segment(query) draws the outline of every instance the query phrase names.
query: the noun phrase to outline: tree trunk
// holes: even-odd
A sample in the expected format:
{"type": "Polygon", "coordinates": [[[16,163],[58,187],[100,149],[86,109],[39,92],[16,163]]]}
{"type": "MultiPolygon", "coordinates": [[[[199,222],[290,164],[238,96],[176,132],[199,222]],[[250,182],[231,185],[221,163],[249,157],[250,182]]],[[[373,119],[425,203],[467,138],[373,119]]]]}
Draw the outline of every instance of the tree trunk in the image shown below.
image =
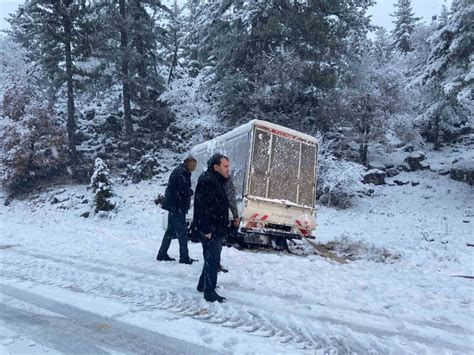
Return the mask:
{"type": "Polygon", "coordinates": [[[122,65],[121,69],[122,73],[122,85],[123,105],[124,113],[125,135],[127,138],[131,138],[133,131],[132,120],[131,116],[130,93],[129,65],[128,38],[128,28],[126,14],[125,4],[125,0],[119,0],[119,10],[122,20],[120,32],[120,37],[121,41],[120,45],[122,57],[122,65]]]}
{"type": "MultiPolygon", "coordinates": [[[[138,33],[134,39],[136,43],[137,52],[139,54],[137,71],[139,76],[141,80],[140,80],[138,89],[141,94],[141,98],[140,102],[145,102],[145,107],[140,108],[148,108],[149,103],[148,80],[147,65],[146,67],[147,62],[145,57],[146,53],[144,41],[141,33],[138,33]]],[[[135,14],[134,19],[137,24],[141,21],[140,12],[142,8],[141,0],[135,0],[135,14]]],[[[144,13],[147,10],[143,9],[144,13]]]]}
{"type": "MultiPolygon", "coordinates": [[[[175,27],[173,30],[173,43],[174,47],[172,63],[171,63],[169,75],[168,80],[168,85],[170,84],[174,75],[174,70],[177,64],[178,56],[178,37],[177,30],[175,27]]],[[[177,20],[178,22],[177,16],[178,18],[178,8],[177,1],[175,0],[174,3],[174,25],[176,26],[178,25],[177,20]]]]}
{"type": "Polygon", "coordinates": [[[433,130],[433,134],[434,150],[440,150],[440,116],[438,113],[435,117],[433,130]]]}
{"type": "Polygon", "coordinates": [[[364,142],[360,144],[359,151],[359,157],[362,165],[366,166],[368,165],[368,145],[364,142]]]}
{"type": "Polygon", "coordinates": [[[65,50],[66,78],[67,84],[67,128],[69,149],[71,164],[76,166],[77,162],[77,155],[75,133],[76,135],[75,108],[74,95],[73,64],[71,48],[72,30],[72,23],[66,8],[63,15],[63,22],[65,34],[65,42],[64,40],[65,50]]]}

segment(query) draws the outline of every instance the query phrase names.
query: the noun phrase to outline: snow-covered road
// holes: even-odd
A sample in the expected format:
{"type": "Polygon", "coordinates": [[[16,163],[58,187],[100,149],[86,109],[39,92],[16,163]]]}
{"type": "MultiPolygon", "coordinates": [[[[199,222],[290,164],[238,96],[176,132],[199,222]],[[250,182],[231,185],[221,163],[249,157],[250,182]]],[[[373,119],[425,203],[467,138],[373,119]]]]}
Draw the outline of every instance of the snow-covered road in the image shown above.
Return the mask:
{"type": "MultiPolygon", "coordinates": [[[[65,192],[52,191],[50,196],[40,195],[32,202],[17,202],[1,209],[0,273],[0,338],[4,328],[22,335],[44,346],[63,353],[80,352],[81,346],[112,353],[146,352],[146,346],[171,347],[177,352],[198,353],[204,348],[223,353],[312,353],[319,351],[396,354],[405,353],[459,354],[474,353],[473,280],[451,277],[456,274],[474,274],[471,249],[465,246],[472,236],[468,223],[474,223],[470,209],[470,186],[449,181],[449,192],[446,178],[425,171],[424,184],[406,189],[390,186],[378,187],[373,198],[363,200],[358,208],[345,211],[324,208],[319,211],[319,232],[321,241],[348,237],[360,247],[361,259],[342,266],[314,255],[304,257],[279,253],[261,253],[224,248],[222,259],[231,272],[219,276],[220,291],[229,299],[226,304],[207,304],[195,289],[202,262],[190,266],[173,263],[157,263],[154,259],[162,234],[160,214],[150,200],[156,190],[155,186],[143,184],[124,187],[118,193],[122,200],[119,214],[113,219],[85,219],[78,217],[82,207],[76,195],[87,194],[82,187],[68,187],[65,192]],[[68,349],[67,335],[58,337],[56,344],[48,335],[54,327],[67,328],[69,322],[75,324],[70,333],[75,345],[68,349]],[[383,247],[398,257],[388,262],[376,262],[383,247]],[[61,204],[50,205],[51,195],[70,197],[61,204]],[[21,325],[22,318],[33,313],[30,327],[21,325]],[[191,351],[185,350],[189,343],[195,344],[191,351]],[[440,218],[449,229],[440,228],[440,218]],[[113,340],[123,335],[123,342],[113,340]],[[146,342],[147,337],[154,337],[153,342],[146,342]]],[[[4,335],[0,348],[10,352],[15,344],[12,336],[4,335]]],[[[200,246],[191,244],[190,255],[200,259],[200,246]]],[[[177,245],[173,245],[170,255],[177,255],[177,245]]]]}
{"type": "MultiPolygon", "coordinates": [[[[97,314],[20,289],[0,284],[0,317],[12,330],[25,334],[39,343],[69,354],[104,354],[125,352],[129,353],[150,354],[180,354],[184,353],[203,354],[211,354],[215,353],[210,349],[166,336],[116,320],[110,317],[104,317],[97,314]]],[[[37,352],[32,347],[31,352],[37,352]]]]}

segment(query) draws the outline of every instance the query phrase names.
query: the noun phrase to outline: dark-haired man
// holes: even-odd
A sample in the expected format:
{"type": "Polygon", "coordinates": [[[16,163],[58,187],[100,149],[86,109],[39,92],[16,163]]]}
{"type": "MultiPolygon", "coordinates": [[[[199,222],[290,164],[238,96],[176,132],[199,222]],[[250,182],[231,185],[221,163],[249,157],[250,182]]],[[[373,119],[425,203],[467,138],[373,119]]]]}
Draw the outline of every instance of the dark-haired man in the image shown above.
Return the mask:
{"type": "Polygon", "coordinates": [[[230,174],[230,163],[227,157],[219,153],[212,155],[208,162],[208,169],[200,175],[196,188],[196,192],[194,198],[194,222],[197,233],[201,236],[204,260],[203,270],[197,287],[198,291],[204,292],[204,298],[210,302],[225,302],[225,297],[222,297],[216,293],[217,276],[222,246],[222,240],[227,234],[229,219],[229,201],[224,186],[230,174]]]}
{"type": "Polygon", "coordinates": [[[197,165],[196,159],[192,157],[188,157],[177,167],[171,173],[168,184],[166,189],[162,208],[168,211],[168,226],[163,238],[162,243],[157,256],[157,261],[175,261],[168,254],[168,250],[172,239],[177,238],[179,242],[180,257],[179,262],[185,264],[191,264],[196,260],[189,258],[188,245],[188,235],[186,225],[186,214],[190,207],[190,200],[193,193],[191,186],[191,173],[196,169],[197,165]]]}

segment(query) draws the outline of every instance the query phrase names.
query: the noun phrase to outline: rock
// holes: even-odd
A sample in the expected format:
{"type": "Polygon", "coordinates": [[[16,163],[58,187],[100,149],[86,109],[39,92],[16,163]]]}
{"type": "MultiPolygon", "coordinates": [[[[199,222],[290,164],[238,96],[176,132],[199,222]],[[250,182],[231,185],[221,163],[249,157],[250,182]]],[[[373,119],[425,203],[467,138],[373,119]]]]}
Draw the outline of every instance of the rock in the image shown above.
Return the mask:
{"type": "Polygon", "coordinates": [[[425,154],[423,152],[417,151],[418,152],[414,152],[407,156],[404,160],[404,165],[402,165],[405,171],[413,171],[425,169],[429,168],[429,165],[422,163],[426,158],[425,154]],[[405,170],[407,168],[410,170],[405,170]]]}
{"type": "Polygon", "coordinates": [[[56,204],[60,202],[58,198],[56,197],[55,197],[51,200],[51,204],[56,204]]]}
{"type": "Polygon", "coordinates": [[[387,175],[387,177],[393,177],[399,174],[399,171],[395,168],[391,167],[393,168],[390,168],[385,171],[387,175]]]}
{"type": "Polygon", "coordinates": [[[457,163],[453,164],[452,168],[450,170],[450,178],[457,181],[465,182],[472,186],[474,183],[474,160],[469,160],[460,159],[457,163]]]}
{"type": "Polygon", "coordinates": [[[85,199],[81,201],[81,204],[86,204],[90,201],[87,199],[85,199]]]}
{"type": "Polygon", "coordinates": [[[407,145],[404,149],[405,152],[413,152],[415,147],[412,145],[407,145]]]}
{"type": "Polygon", "coordinates": [[[398,180],[394,180],[394,183],[399,186],[401,186],[409,184],[409,182],[405,182],[398,180]]]}
{"type": "Polygon", "coordinates": [[[397,170],[401,172],[403,171],[405,172],[409,172],[410,170],[410,166],[409,168],[408,164],[404,164],[406,163],[399,165],[397,168],[397,170]]]}
{"type": "Polygon", "coordinates": [[[89,217],[90,213],[89,211],[85,211],[87,212],[83,212],[80,216],[80,217],[87,218],[89,217]]]}
{"type": "Polygon", "coordinates": [[[368,166],[369,169],[375,169],[383,171],[385,171],[386,167],[384,164],[378,163],[369,163],[368,166]]]}
{"type": "Polygon", "coordinates": [[[385,184],[386,173],[384,171],[377,169],[371,169],[365,173],[363,180],[363,183],[368,184],[381,185],[385,184]]]}
{"type": "Polygon", "coordinates": [[[420,184],[420,182],[411,181],[411,186],[416,186],[420,184]]]}
{"type": "Polygon", "coordinates": [[[426,162],[422,161],[424,162],[421,162],[421,170],[428,170],[430,169],[430,165],[426,162]]]}

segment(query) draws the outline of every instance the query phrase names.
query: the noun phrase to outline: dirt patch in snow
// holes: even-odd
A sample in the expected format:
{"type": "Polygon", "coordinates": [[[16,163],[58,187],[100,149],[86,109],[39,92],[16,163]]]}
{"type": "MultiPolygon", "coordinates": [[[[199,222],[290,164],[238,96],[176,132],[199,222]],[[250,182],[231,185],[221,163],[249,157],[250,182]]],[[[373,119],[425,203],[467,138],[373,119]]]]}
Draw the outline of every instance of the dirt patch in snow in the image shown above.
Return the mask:
{"type": "Polygon", "coordinates": [[[328,250],[345,259],[353,261],[358,260],[367,260],[379,263],[392,263],[401,259],[401,254],[397,252],[391,251],[385,248],[376,246],[363,240],[351,240],[347,235],[343,235],[333,241],[328,242],[324,245],[328,250]]]}

